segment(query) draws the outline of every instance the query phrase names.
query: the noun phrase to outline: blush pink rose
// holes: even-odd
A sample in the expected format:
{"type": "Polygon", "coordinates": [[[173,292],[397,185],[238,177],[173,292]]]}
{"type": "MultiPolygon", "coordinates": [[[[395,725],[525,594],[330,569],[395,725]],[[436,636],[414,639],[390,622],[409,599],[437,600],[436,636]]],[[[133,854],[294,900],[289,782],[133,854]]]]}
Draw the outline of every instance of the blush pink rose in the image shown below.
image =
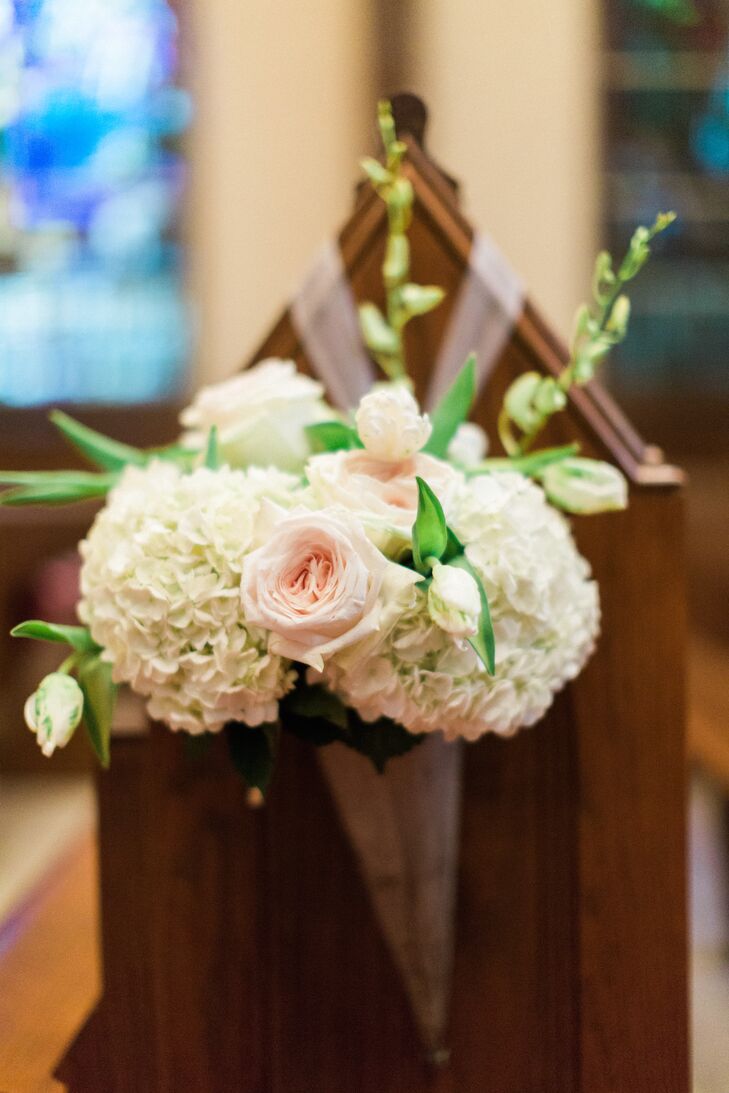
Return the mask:
{"type": "Polygon", "coordinates": [[[365,525],[369,537],[383,551],[396,556],[410,541],[418,504],[417,475],[425,480],[439,499],[447,516],[463,476],[444,461],[420,452],[400,462],[388,462],[376,459],[362,449],[354,449],[316,455],[309,460],[306,471],[310,486],[318,504],[340,506],[356,513],[365,525]]]}
{"type": "Polygon", "coordinates": [[[368,539],[356,518],[347,512],[307,512],[286,513],[272,529],[270,540],[245,558],[241,584],[242,603],[246,622],[270,632],[269,649],[274,654],[307,664],[319,671],[323,669],[325,658],[377,630],[383,604],[381,594],[386,600],[391,582],[412,582],[413,574],[389,561],[368,539]]]}

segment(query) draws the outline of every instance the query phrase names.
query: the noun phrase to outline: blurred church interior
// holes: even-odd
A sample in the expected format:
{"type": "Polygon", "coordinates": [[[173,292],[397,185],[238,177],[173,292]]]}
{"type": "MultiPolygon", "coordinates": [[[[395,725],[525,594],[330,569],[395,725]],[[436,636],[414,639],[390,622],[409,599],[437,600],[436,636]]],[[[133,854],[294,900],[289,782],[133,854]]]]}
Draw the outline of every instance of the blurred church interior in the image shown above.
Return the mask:
{"type": "MultiPolygon", "coordinates": [[[[70,405],[84,420],[141,446],[175,434],[176,411],[193,385],[229,375],[248,358],[321,244],[350,211],[360,152],[375,147],[371,108],[378,96],[403,88],[417,91],[431,108],[428,149],[463,185],[462,200],[472,220],[493,237],[525,279],[533,299],[566,338],[589,283],[593,255],[601,246],[620,253],[634,228],[660,209],[675,208],[679,221],[635,288],[630,337],[612,360],[605,380],[642,434],[688,471],[690,646],[689,754],[694,1073],[696,1093],[727,1093],[729,1078],[729,429],[729,0],[563,0],[494,5],[467,0],[320,0],[252,5],[188,0],[0,0],[0,463],[3,467],[62,466],[65,456],[45,418],[47,404],[70,405]]],[[[43,672],[47,650],[20,648],[5,637],[16,618],[39,616],[72,621],[77,573],[74,546],[90,519],[87,506],[58,510],[0,509],[0,652],[3,686],[0,725],[0,1087],[13,1076],[19,1090],[53,1089],[46,1076],[96,994],[93,810],[89,758],[78,740],[48,766],[22,723],[23,701],[43,672]],[[41,968],[52,981],[72,983],[38,1035],[41,968]]],[[[141,710],[130,700],[121,713],[133,723],[141,710]]]]}

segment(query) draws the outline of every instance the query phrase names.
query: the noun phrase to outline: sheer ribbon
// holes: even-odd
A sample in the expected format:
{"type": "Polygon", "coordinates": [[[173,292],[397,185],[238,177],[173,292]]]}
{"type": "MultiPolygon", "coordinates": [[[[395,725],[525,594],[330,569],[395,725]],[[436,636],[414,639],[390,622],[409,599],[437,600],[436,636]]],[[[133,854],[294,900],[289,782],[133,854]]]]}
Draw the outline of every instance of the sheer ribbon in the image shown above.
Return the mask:
{"type": "MultiPolygon", "coordinates": [[[[455,934],[455,912],[461,801],[462,743],[447,743],[438,732],[407,754],[391,761],[384,776],[377,773],[368,760],[337,743],[319,750],[319,762],[366,886],[376,918],[403,981],[424,1046],[433,1059],[442,1057],[451,989],[455,934]]],[[[336,244],[329,244],[320,251],[291,307],[291,317],[314,373],[324,382],[330,399],[340,408],[354,407],[375,378],[375,370],[362,345],[354,298],[336,244]]],[[[479,386],[483,385],[505,345],[524,305],[522,284],[490,239],[476,234],[452,317],[433,370],[427,401],[431,407],[455,377],[470,352],[476,352],[479,386]]]]}

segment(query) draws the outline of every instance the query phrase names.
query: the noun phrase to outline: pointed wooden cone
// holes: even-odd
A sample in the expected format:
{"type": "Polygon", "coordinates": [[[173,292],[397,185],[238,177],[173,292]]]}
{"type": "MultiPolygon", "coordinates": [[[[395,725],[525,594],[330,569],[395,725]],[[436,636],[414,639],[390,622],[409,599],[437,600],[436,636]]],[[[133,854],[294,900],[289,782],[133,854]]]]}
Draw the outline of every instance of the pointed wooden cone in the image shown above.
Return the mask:
{"type": "Polygon", "coordinates": [[[442,1058],[450,997],[455,931],[455,910],[458,858],[462,757],[461,743],[449,743],[435,733],[408,754],[391,760],[384,774],[379,774],[367,759],[338,743],[318,750],[320,762],[334,798],[343,825],[357,857],[377,919],[405,985],[416,1022],[429,1055],[435,1062],[442,1058]]]}

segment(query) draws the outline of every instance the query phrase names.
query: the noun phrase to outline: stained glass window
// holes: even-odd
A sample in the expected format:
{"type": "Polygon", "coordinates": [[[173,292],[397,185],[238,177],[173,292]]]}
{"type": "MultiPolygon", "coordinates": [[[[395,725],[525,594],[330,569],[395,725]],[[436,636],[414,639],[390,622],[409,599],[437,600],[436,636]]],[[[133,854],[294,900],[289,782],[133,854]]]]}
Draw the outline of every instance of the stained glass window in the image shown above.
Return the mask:
{"type": "Polygon", "coordinates": [[[607,82],[606,206],[609,249],[620,252],[637,223],[650,221],[658,209],[676,209],[680,219],[630,292],[634,306],[630,338],[616,356],[617,379],[622,389],[660,385],[712,392],[729,391],[729,4],[724,0],[607,0],[608,46],[606,69],[607,82]]]}
{"type": "Polygon", "coordinates": [[[189,96],[179,85],[178,22],[167,0],[0,0],[0,401],[16,406],[60,400],[133,402],[169,396],[184,382],[189,346],[189,325],[182,287],[182,264],[177,224],[186,172],[179,142],[190,117],[189,96]]]}

